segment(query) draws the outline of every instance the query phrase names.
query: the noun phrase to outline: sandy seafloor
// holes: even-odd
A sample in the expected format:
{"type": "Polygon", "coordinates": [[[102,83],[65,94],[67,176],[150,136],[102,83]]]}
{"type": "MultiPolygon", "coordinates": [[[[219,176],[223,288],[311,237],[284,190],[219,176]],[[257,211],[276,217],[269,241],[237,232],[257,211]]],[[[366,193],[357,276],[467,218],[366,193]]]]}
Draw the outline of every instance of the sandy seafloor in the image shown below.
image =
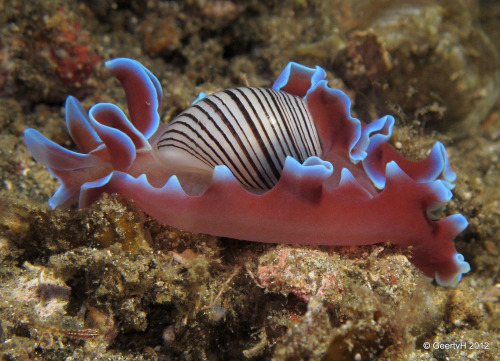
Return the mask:
{"type": "Polygon", "coordinates": [[[500,336],[499,197],[500,112],[499,91],[500,1],[340,1],[336,0],[234,1],[40,1],[0,0],[0,358],[7,360],[498,360],[500,336]],[[455,289],[443,288],[428,280],[410,263],[411,251],[384,244],[365,247],[313,247],[261,244],[188,233],[157,223],[123,196],[106,195],[88,209],[50,210],[46,202],[58,185],[44,167],[32,159],[23,141],[22,131],[30,126],[68,149],[75,149],[64,125],[64,102],[67,95],[77,96],[86,109],[98,102],[111,102],[125,108],[124,94],[118,82],[103,68],[104,60],[125,56],[139,60],[158,77],[164,89],[162,121],[168,122],[199,94],[241,85],[269,86],[289,60],[326,68],[330,85],[344,90],[353,100],[353,114],[367,122],[389,113],[396,117],[395,133],[391,141],[407,158],[422,159],[437,140],[444,143],[459,179],[445,214],[463,213],[470,225],[454,242],[473,269],[455,289]]]}

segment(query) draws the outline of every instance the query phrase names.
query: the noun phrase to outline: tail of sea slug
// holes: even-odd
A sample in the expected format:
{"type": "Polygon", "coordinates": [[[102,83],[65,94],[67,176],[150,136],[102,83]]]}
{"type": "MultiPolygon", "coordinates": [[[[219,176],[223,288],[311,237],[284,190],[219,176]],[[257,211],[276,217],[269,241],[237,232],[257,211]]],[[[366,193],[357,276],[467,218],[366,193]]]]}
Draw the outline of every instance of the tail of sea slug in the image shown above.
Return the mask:
{"type": "Polygon", "coordinates": [[[413,257],[412,262],[427,275],[434,278],[439,285],[447,287],[448,286],[454,287],[460,282],[462,275],[470,271],[470,265],[465,260],[463,255],[457,252],[454,246],[453,241],[458,235],[464,231],[468,224],[466,218],[460,214],[454,214],[435,222],[435,228],[434,243],[425,245],[416,245],[413,250],[413,257]]]}
{"type": "Polygon", "coordinates": [[[83,184],[101,179],[115,170],[125,172],[129,171],[138,154],[148,152],[152,149],[148,140],[158,129],[162,92],[159,82],[152,73],[135,60],[120,58],[107,62],[106,66],[117,78],[125,89],[129,113],[132,121],[131,122],[119,107],[109,103],[99,103],[92,107],[87,115],[78,100],[70,96],[66,102],[66,124],[70,135],[82,153],[70,151],[53,142],[34,129],[26,129],[24,133],[25,143],[34,158],[45,165],[51,173],[60,181],[61,185],[49,201],[50,207],[66,207],[79,198],[80,189],[83,184]]]}

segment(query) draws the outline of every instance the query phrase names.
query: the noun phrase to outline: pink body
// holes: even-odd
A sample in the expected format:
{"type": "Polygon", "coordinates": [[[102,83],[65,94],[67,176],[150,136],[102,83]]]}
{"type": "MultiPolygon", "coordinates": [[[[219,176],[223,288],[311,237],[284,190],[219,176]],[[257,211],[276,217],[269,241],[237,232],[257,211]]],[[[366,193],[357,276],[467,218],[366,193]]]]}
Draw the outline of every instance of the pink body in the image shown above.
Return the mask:
{"type": "Polygon", "coordinates": [[[442,285],[456,285],[470,268],[453,246],[453,240],[467,225],[465,218],[458,214],[438,220],[438,213],[451,197],[455,174],[450,170],[445,149],[441,143],[436,143],[429,157],[419,162],[408,161],[386,142],[393,131],[394,118],[387,116],[366,124],[350,116],[350,102],[343,92],[328,87],[321,68],[312,69],[290,62],[272,88],[301,97],[306,103],[320,137],[323,150],[321,157],[312,156],[302,164],[288,156],[278,183],[262,195],[243,188],[225,165],[216,166],[211,176],[202,180],[183,171],[178,172],[163,168],[156,162],[155,141],[163,126],[159,122],[161,89],[155,77],[137,62],[127,59],[115,59],[106,65],[124,86],[132,122],[116,107],[110,104],[99,104],[90,109],[88,118],[75,98],[69,98],[67,105],[68,127],[73,138],[84,154],[71,152],[51,142],[33,129],[25,132],[26,143],[34,157],[47,165],[51,172],[61,180],[62,185],[50,202],[51,206],[65,206],[79,197],[80,206],[87,206],[104,192],[124,194],[133,199],[140,208],[161,222],[190,231],[261,242],[337,245],[362,245],[388,241],[413,248],[412,262],[428,276],[435,278],[442,285]]]}

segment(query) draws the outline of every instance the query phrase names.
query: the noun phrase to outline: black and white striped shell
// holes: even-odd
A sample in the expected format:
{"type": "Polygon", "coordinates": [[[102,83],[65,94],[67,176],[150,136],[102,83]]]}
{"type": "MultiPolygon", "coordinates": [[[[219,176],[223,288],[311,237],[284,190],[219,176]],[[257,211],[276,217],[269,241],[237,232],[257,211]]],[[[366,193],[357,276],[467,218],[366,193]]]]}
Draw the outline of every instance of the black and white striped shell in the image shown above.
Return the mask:
{"type": "Polygon", "coordinates": [[[220,91],[203,98],[177,116],[159,137],[154,146],[155,156],[162,164],[171,169],[197,173],[211,172],[216,165],[226,165],[242,185],[248,189],[263,190],[272,188],[278,181],[287,156],[291,156],[302,163],[311,156],[322,156],[322,146],[312,118],[302,98],[274,89],[251,87],[242,87],[220,91]]]}

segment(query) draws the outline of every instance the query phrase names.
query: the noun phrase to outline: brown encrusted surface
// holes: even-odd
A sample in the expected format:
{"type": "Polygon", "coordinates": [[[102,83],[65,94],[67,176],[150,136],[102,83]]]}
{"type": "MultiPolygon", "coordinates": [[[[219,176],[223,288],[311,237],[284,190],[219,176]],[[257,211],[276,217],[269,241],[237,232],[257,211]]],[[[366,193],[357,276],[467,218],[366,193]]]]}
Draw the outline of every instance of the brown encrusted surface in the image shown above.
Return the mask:
{"type": "Polygon", "coordinates": [[[498,44],[500,6],[490,1],[417,1],[232,1],[64,1],[32,2],[0,0],[0,353],[2,360],[77,360],[90,359],[139,360],[494,360],[498,353],[500,321],[499,178],[500,126],[498,44]],[[345,90],[353,100],[355,114],[368,121],[389,112],[398,118],[392,143],[411,159],[423,158],[436,140],[444,142],[459,180],[448,213],[462,212],[471,224],[455,243],[473,268],[456,289],[446,289],[428,282],[409,261],[412,252],[385,244],[359,248],[282,246],[245,242],[188,233],[159,224],[122,196],[106,196],[86,210],[50,211],[45,202],[58,185],[43,166],[33,161],[22,140],[22,130],[31,126],[65,147],[74,147],[65,130],[62,105],[67,94],[78,96],[86,108],[100,101],[124,105],[123,90],[103,67],[103,61],[118,56],[136,58],[157,75],[164,88],[162,120],[167,121],[189,104],[199,91],[209,92],[235,85],[269,86],[288,60],[326,67],[330,84],[345,90]],[[433,343],[467,345],[466,349],[434,349],[433,343]]]}

